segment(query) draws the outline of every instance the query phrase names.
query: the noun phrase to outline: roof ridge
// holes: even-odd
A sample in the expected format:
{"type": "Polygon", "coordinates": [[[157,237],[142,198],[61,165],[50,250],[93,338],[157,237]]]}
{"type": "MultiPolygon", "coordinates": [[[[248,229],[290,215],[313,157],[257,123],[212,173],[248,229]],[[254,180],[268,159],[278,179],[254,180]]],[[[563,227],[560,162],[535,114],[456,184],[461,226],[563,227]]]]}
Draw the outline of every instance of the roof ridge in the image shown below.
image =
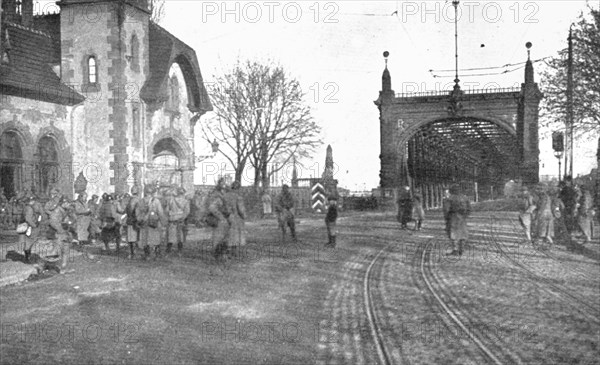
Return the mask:
{"type": "Polygon", "coordinates": [[[48,38],[52,40],[56,39],[50,35],[49,34],[34,28],[27,27],[20,24],[7,21],[3,22],[5,25],[10,26],[31,32],[48,38]]]}

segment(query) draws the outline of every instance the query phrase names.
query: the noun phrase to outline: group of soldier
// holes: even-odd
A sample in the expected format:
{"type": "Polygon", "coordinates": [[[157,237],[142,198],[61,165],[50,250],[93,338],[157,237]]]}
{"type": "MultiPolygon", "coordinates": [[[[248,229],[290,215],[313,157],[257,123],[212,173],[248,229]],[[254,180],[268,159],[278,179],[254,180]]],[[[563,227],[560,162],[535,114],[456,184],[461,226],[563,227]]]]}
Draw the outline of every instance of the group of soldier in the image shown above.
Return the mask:
{"type": "Polygon", "coordinates": [[[563,241],[569,242],[578,235],[583,235],[583,243],[590,243],[592,236],[592,220],[595,214],[593,207],[593,200],[590,187],[576,185],[568,175],[556,188],[549,187],[543,184],[539,184],[533,189],[523,188],[521,196],[522,204],[519,215],[519,220],[525,232],[526,240],[536,247],[541,243],[553,245],[555,236],[561,236],[563,241]]]}
{"type": "MultiPolygon", "coordinates": [[[[11,203],[18,207],[10,209],[11,215],[3,213],[2,222],[13,228],[20,224],[26,224],[27,230],[20,232],[19,239],[23,245],[25,261],[30,262],[32,247],[43,238],[53,243],[53,253],[59,258],[62,270],[68,265],[67,253],[73,243],[81,247],[101,241],[103,254],[111,254],[110,246],[114,243],[118,256],[123,243],[129,246],[128,258],[133,260],[138,249],[143,250],[142,260],[146,260],[153,255],[155,259],[162,256],[162,247],[166,247],[165,252],[168,257],[176,247],[180,257],[187,239],[188,223],[211,228],[211,240],[215,258],[221,259],[238,254],[246,244],[245,222],[247,215],[243,197],[240,193],[240,184],[234,181],[229,187],[224,179],[219,179],[213,190],[205,196],[198,190],[190,197],[182,187],[161,187],[156,184],[146,184],[142,196],[140,186],[132,186],[130,193],[94,195],[89,199],[85,192],[80,192],[73,202],[55,188],[50,190],[50,199],[45,203],[26,190],[18,194],[11,203]]],[[[285,184],[273,203],[282,236],[282,242],[285,243],[288,229],[293,241],[297,242],[295,222],[295,199],[285,184]]],[[[328,213],[325,219],[329,238],[328,245],[335,246],[335,224],[337,217],[336,197],[331,197],[328,213]]],[[[265,192],[261,198],[264,210],[263,215],[270,214],[270,196],[265,192]]],[[[4,205],[8,204],[2,193],[0,197],[4,205]]]]}

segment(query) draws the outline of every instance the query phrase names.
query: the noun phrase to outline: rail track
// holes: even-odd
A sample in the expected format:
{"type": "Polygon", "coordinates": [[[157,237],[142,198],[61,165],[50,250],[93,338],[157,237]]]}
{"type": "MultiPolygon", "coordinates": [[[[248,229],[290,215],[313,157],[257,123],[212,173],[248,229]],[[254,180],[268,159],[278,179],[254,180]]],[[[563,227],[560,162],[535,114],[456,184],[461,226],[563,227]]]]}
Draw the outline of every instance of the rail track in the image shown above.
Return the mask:
{"type": "Polygon", "coordinates": [[[445,286],[443,282],[437,275],[432,267],[431,256],[432,245],[428,243],[421,252],[419,267],[420,275],[429,292],[445,317],[443,318],[448,326],[457,326],[472,342],[478,350],[483,360],[488,363],[501,364],[522,364],[521,357],[516,353],[510,349],[503,339],[485,331],[478,333],[469,328],[468,317],[477,317],[470,313],[465,313],[458,309],[460,302],[445,286]]]}
{"type": "Polygon", "coordinates": [[[495,233],[496,229],[494,224],[495,220],[493,216],[490,219],[490,233],[487,237],[488,242],[494,246],[503,258],[514,266],[518,268],[530,278],[532,283],[542,290],[561,300],[566,304],[570,306],[585,317],[592,323],[600,326],[600,311],[597,304],[591,303],[587,300],[569,291],[563,287],[551,281],[547,278],[540,275],[533,270],[514,258],[505,251],[502,244],[497,238],[495,233]]]}
{"type": "Polygon", "coordinates": [[[371,329],[371,333],[374,340],[380,363],[387,365],[392,364],[392,358],[390,350],[386,346],[382,333],[380,320],[375,310],[371,289],[371,275],[373,271],[373,268],[384,252],[389,249],[392,243],[389,243],[381,249],[369,264],[364,276],[363,294],[364,296],[365,310],[367,314],[369,324],[371,329]]]}

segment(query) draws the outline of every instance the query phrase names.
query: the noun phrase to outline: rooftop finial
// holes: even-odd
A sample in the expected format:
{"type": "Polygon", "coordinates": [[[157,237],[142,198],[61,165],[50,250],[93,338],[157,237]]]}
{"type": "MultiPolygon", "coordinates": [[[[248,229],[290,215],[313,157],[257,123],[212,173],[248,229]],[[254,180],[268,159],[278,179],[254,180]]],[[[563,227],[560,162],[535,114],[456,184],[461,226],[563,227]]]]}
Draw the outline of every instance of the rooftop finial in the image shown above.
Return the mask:
{"type": "Polygon", "coordinates": [[[387,66],[389,53],[388,51],[384,51],[383,54],[385,61],[385,67],[387,70],[387,66]]]}
{"type": "Polygon", "coordinates": [[[527,42],[526,45],[528,56],[528,62],[530,59],[530,50],[532,46],[532,43],[531,42],[527,42]]]}

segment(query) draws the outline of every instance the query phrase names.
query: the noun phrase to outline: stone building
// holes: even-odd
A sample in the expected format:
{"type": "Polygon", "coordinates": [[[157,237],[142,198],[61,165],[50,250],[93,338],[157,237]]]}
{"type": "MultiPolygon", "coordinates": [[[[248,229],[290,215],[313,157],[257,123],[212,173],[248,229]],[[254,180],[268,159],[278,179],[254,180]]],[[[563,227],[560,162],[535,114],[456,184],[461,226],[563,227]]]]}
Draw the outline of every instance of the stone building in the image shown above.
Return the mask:
{"type": "Polygon", "coordinates": [[[195,51],[164,29],[151,21],[147,0],[63,0],[58,2],[61,13],[34,15],[34,0],[2,0],[0,56],[0,183],[7,196],[14,196],[19,190],[28,189],[44,197],[53,185],[71,197],[75,178],[81,174],[88,180],[87,193],[126,192],[135,184],[158,181],[162,184],[178,184],[189,189],[193,188],[194,152],[194,127],[201,116],[212,109],[202,78],[195,51]]]}

